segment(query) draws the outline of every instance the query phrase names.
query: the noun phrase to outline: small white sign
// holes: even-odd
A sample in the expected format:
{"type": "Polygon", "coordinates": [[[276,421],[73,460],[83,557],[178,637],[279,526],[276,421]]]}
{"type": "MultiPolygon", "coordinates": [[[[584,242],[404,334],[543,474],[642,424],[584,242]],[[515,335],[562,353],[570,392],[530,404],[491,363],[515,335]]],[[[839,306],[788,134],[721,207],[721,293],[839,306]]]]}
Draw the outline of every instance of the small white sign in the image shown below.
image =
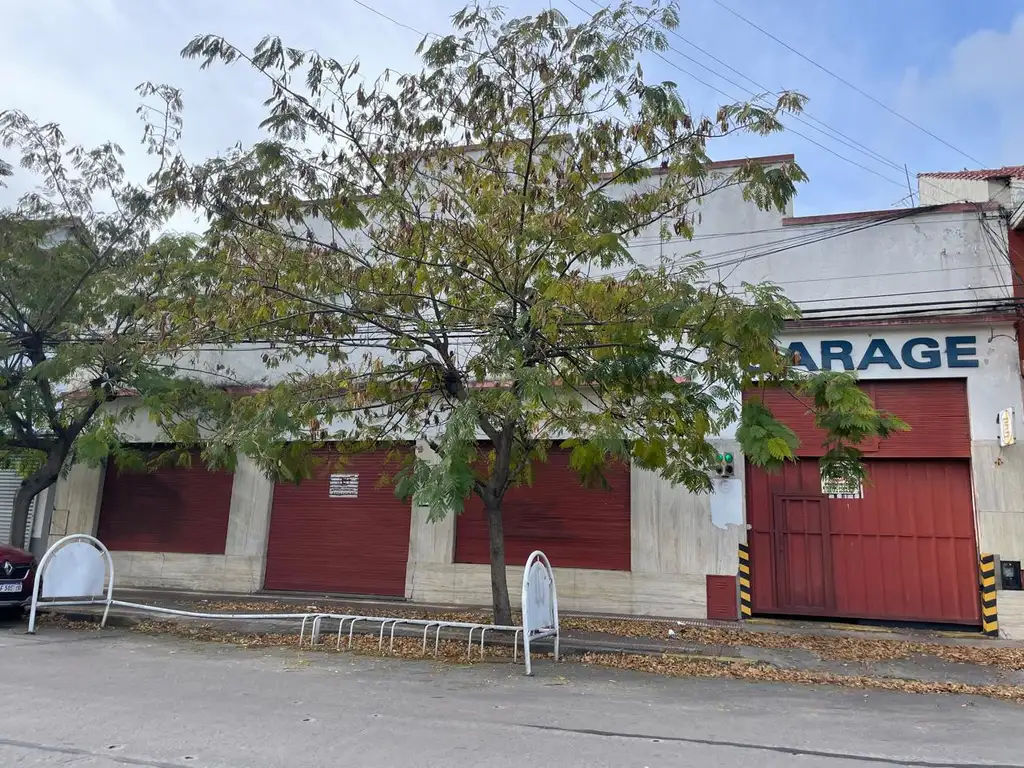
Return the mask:
{"type": "Polygon", "coordinates": [[[331,474],[329,481],[329,498],[358,498],[358,482],[359,478],[358,474],[331,474]]]}
{"type": "Polygon", "coordinates": [[[822,475],[821,480],[822,494],[827,496],[832,499],[863,499],[863,487],[861,482],[855,479],[841,478],[827,478],[822,475]]]}
{"type": "Polygon", "coordinates": [[[1015,444],[1016,440],[1015,431],[1014,412],[1013,408],[1008,408],[1000,411],[998,417],[1000,446],[1003,447],[1015,444]]]}

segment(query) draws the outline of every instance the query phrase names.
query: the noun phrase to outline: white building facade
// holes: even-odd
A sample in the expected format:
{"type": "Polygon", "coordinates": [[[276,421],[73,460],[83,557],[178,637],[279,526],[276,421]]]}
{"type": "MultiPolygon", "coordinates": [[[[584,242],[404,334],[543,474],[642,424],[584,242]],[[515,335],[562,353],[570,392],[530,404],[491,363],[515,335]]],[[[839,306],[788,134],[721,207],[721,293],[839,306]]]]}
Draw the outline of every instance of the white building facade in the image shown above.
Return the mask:
{"type": "MultiPolygon", "coordinates": [[[[556,566],[560,601],[565,610],[703,618],[735,611],[739,553],[744,546],[751,556],[751,607],[755,614],[921,621],[981,626],[978,557],[991,552],[1010,568],[1024,557],[1024,444],[1000,446],[997,416],[1011,408],[1017,433],[1024,427],[1017,300],[1022,293],[1011,212],[998,201],[936,200],[934,207],[801,218],[759,210],[729,187],[703,201],[693,242],[664,244],[642,237],[633,251],[641,262],[699,251],[712,277],[733,285],[771,279],[805,312],[783,338],[808,368],[855,370],[878,405],[909,421],[911,432],[865,448],[871,482],[850,494],[821,488],[814,435],[801,409],[779,404],[805,442],[801,460],[776,477],[745,464],[732,432],[718,436],[722,452],[735,455],[736,475],[714,496],[690,493],[636,467],[617,467],[603,496],[575,485],[556,451],[533,485],[510,502],[506,516],[510,584],[519,578],[520,550],[543,548],[556,566]]],[[[121,585],[235,592],[273,591],[370,595],[432,603],[483,605],[491,601],[482,516],[470,501],[464,514],[437,522],[373,482],[390,459],[373,453],[297,486],[271,482],[243,457],[233,475],[186,469],[152,476],[121,476],[112,468],[73,467],[56,489],[49,538],[77,531],[98,534],[113,551],[121,585]]],[[[999,591],[999,617],[1004,634],[1024,637],[1024,593],[1010,588],[999,591]]],[[[142,419],[136,423],[137,440],[151,443],[157,435],[142,419]]],[[[790,160],[786,156],[760,159],[767,164],[790,160]]]]}

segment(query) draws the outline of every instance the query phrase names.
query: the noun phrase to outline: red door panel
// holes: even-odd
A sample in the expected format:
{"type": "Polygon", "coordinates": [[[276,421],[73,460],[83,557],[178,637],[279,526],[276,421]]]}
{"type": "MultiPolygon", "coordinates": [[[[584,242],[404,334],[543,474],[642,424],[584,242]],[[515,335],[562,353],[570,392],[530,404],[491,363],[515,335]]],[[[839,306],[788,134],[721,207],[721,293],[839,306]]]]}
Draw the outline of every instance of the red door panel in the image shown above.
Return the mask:
{"type": "Polygon", "coordinates": [[[980,619],[977,586],[977,565],[969,462],[958,460],[869,462],[870,483],[865,486],[863,500],[829,500],[829,525],[838,615],[894,617],[909,620],[974,623],[980,619]]]}
{"type": "Polygon", "coordinates": [[[223,554],[225,550],[234,474],[222,471],[208,471],[197,453],[193,454],[191,467],[164,467],[151,472],[118,470],[114,463],[109,461],[104,480],[97,536],[110,550],[203,554],[223,554]]]}
{"type": "MultiPolygon", "coordinates": [[[[631,570],[630,518],[630,471],[628,465],[616,463],[607,465],[605,472],[608,488],[586,488],[581,486],[578,475],[569,465],[569,450],[550,450],[546,461],[534,464],[533,485],[511,488],[505,497],[503,515],[506,561],[510,565],[524,563],[533,549],[543,550],[555,567],[631,570]]],[[[482,501],[475,495],[466,501],[463,513],[457,518],[455,563],[486,564],[490,562],[487,530],[482,501]]]]}
{"type": "Polygon", "coordinates": [[[828,556],[827,499],[819,496],[793,496],[777,495],[774,500],[775,536],[779,567],[777,579],[780,609],[793,613],[825,613],[832,607],[831,585],[828,570],[829,560],[828,556]]]}
{"type": "Polygon", "coordinates": [[[346,458],[343,467],[337,467],[337,452],[325,451],[313,477],[298,484],[279,482],[275,487],[269,537],[265,584],[267,590],[308,591],[362,595],[404,597],[411,521],[411,502],[397,499],[390,481],[400,467],[400,461],[386,451],[372,452],[346,458]],[[333,473],[358,475],[358,496],[354,498],[332,498],[329,494],[329,477],[333,473]]]}

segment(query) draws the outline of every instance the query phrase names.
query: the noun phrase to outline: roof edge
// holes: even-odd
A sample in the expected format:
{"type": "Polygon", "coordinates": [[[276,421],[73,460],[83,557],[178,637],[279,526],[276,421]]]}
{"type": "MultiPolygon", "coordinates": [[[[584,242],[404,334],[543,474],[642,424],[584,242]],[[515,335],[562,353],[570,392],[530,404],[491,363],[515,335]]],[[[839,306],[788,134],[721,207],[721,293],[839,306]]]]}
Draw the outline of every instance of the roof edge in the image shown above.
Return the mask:
{"type": "Polygon", "coordinates": [[[983,203],[971,203],[960,202],[909,209],[888,209],[793,217],[785,217],[782,221],[782,226],[800,226],[856,220],[884,218],[905,212],[907,216],[924,215],[935,213],[956,213],[986,211],[996,211],[1000,209],[998,203],[989,202],[983,203]]]}
{"type": "MultiPolygon", "coordinates": [[[[709,171],[721,170],[728,168],[737,168],[749,163],[760,165],[771,165],[795,162],[795,154],[785,154],[739,158],[717,161],[709,161],[704,168],[709,171]]],[[[647,169],[653,177],[668,173],[669,169],[658,167],[649,167],[647,169]]],[[[621,175],[621,172],[608,172],[600,174],[598,178],[606,179],[621,175]]]]}

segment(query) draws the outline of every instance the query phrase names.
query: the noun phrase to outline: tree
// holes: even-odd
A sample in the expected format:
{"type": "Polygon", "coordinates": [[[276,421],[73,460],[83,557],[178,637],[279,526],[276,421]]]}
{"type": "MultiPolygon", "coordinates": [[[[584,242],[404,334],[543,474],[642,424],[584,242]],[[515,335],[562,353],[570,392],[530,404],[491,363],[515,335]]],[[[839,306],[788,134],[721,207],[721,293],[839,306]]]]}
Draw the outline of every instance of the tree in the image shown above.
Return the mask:
{"type": "MultiPolygon", "coordinates": [[[[71,457],[97,462],[113,452],[126,461],[131,460],[118,435],[118,422],[135,414],[135,409],[101,410],[102,405],[127,392],[135,394],[166,427],[169,435],[183,442],[194,437],[200,421],[225,395],[181,374],[172,350],[162,341],[172,335],[182,339],[191,334],[169,326],[170,306],[188,296],[198,275],[191,269],[197,245],[194,236],[155,235],[175,211],[176,202],[156,181],[176,156],[174,146],[180,134],[180,93],[169,87],[144,85],[138,90],[146,101],[139,111],[144,121],[143,142],[159,166],[146,186],[126,181],[121,148],[111,142],[90,150],[67,144],[58,124],[39,124],[17,110],[0,112],[0,145],[15,152],[21,169],[37,183],[13,208],[0,212],[0,464],[20,470],[24,476],[15,499],[10,542],[22,545],[32,500],[55,482],[71,457]]],[[[12,163],[0,163],[0,175],[16,175],[12,163]]]]}
{"type": "Polygon", "coordinates": [[[182,55],[211,63],[245,62],[269,81],[268,140],[176,175],[181,197],[210,211],[209,260],[222,279],[197,308],[238,341],[260,338],[275,345],[266,360],[309,358],[321,367],[234,403],[226,433],[252,444],[307,435],[319,440],[383,441],[416,435],[427,440],[436,456],[417,456],[402,474],[397,491],[429,507],[433,519],[460,512],[470,493],[482,498],[489,532],[494,619],[511,623],[503,535],[503,500],[510,486],[530,482],[532,463],[543,459],[553,439],[571,450],[571,464],[585,482],[600,482],[606,461],[630,461],[696,491],[708,491],[716,451],[710,439],[738,420],[738,438],[751,460],[771,468],[793,458],[797,438],[754,397],[741,406],[736,394],[756,386],[782,386],[808,399],[830,436],[824,472],[862,476],[858,442],[902,427],[897,418],[876,411],[849,374],[803,374],[777,342],[785,323],[798,312],[775,285],[745,285],[740,292],[707,279],[696,256],[674,252],[689,238],[703,198],[733,185],[758,206],[783,209],[805,174],[795,163],[745,164],[728,173],[712,172],[707,151],[710,141],[736,133],[763,135],[782,130],[781,115],[800,110],[804,97],[784,92],[771,107],[757,102],[724,105],[712,117],[691,114],[674,82],[648,82],[639,59],[666,46],[665,31],[678,23],[676,7],[656,0],[648,8],[627,0],[573,27],[557,9],[505,22],[498,10],[470,6],[453,17],[454,33],[420,43],[423,71],[365,81],[358,67],[266,38],[250,54],[215,35],[193,39],[182,55]],[[662,243],[668,256],[649,266],[638,262],[630,248],[645,239],[662,243]]]}

